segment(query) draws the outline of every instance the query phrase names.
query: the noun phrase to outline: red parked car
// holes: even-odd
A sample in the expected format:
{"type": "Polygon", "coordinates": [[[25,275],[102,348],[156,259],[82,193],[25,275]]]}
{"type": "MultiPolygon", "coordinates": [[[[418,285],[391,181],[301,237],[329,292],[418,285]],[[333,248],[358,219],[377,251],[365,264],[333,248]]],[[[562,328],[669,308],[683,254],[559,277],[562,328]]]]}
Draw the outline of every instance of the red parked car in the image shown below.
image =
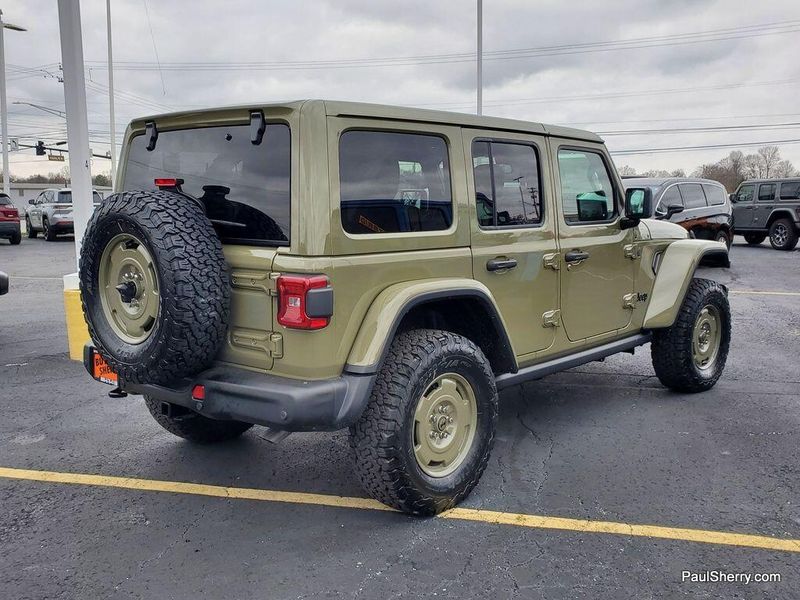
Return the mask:
{"type": "Polygon", "coordinates": [[[12,245],[18,245],[21,241],[20,217],[18,211],[7,194],[0,193],[0,238],[8,239],[12,245]]]}

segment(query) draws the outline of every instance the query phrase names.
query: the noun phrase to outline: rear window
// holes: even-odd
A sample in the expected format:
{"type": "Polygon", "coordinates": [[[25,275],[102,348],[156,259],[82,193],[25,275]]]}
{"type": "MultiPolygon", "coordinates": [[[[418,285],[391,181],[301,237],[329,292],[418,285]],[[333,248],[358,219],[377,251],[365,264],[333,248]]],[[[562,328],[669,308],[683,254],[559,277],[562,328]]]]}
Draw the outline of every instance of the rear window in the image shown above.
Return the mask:
{"type": "Polygon", "coordinates": [[[721,205],[725,204],[726,194],[723,188],[715,185],[707,184],[703,184],[703,188],[709,205],[721,205]]]}
{"type": "Polygon", "coordinates": [[[12,203],[9,197],[5,195],[0,195],[0,206],[2,206],[11,205],[12,203]]]}
{"type": "Polygon", "coordinates": [[[352,234],[398,233],[445,230],[452,224],[452,203],[448,155],[446,142],[440,136],[409,133],[354,130],[343,133],[340,139],[340,188],[342,225],[345,231],[352,234]]]}
{"type": "Polygon", "coordinates": [[[72,196],[71,192],[58,192],[56,200],[57,203],[72,203],[72,196]]]}
{"type": "Polygon", "coordinates": [[[707,206],[706,199],[702,188],[700,184],[680,184],[680,192],[686,209],[698,208],[707,206]]]}
{"type": "Polygon", "coordinates": [[[800,199],[800,181],[794,181],[792,182],[785,182],[781,183],[780,188],[780,199],[785,200],[793,200],[800,199]]]}
{"type": "Polygon", "coordinates": [[[183,178],[182,191],[201,201],[221,240],[225,243],[288,245],[290,232],[290,130],[286,124],[267,124],[261,145],[251,144],[249,125],[225,126],[159,132],[155,150],[147,151],[147,137],[141,134],[131,140],[123,186],[124,190],[154,190],[156,178],[183,178]]]}

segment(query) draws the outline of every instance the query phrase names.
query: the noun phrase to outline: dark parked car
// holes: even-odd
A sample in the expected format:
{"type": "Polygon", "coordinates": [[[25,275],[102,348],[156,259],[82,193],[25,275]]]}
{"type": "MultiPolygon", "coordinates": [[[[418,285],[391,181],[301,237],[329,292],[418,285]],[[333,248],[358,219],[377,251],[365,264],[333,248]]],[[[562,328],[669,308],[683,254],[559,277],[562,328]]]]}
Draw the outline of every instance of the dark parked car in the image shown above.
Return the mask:
{"type": "Polygon", "coordinates": [[[761,243],[769,236],[772,248],[789,251],[795,248],[800,237],[800,179],[764,179],[762,180],[748,180],[741,183],[735,193],[731,194],[730,199],[733,205],[734,219],[736,234],[744,236],[748,244],[756,245],[761,243]]]}
{"type": "Polygon", "coordinates": [[[18,210],[13,204],[8,195],[0,192],[0,238],[8,239],[12,245],[19,244],[21,240],[20,219],[18,210]]]}
{"type": "Polygon", "coordinates": [[[625,177],[623,183],[626,188],[648,188],[652,191],[653,218],[668,220],[684,227],[696,238],[720,241],[730,247],[733,236],[733,220],[731,207],[726,190],[721,184],[713,180],[694,178],[657,178],[625,177]]]}

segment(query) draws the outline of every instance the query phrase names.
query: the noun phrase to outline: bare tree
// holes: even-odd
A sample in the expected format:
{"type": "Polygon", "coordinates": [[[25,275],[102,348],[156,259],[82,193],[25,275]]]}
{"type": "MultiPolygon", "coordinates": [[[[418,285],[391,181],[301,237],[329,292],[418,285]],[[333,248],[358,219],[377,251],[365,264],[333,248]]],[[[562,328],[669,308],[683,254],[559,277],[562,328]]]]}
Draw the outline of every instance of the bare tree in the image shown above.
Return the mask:
{"type": "Polygon", "coordinates": [[[636,169],[628,165],[624,165],[618,168],[619,176],[636,176],[637,174],[636,169]]]}
{"type": "Polygon", "coordinates": [[[780,153],[780,149],[776,146],[766,146],[761,148],[757,151],[758,163],[760,170],[759,178],[764,178],[775,177],[774,172],[777,165],[781,162],[780,153]]]}

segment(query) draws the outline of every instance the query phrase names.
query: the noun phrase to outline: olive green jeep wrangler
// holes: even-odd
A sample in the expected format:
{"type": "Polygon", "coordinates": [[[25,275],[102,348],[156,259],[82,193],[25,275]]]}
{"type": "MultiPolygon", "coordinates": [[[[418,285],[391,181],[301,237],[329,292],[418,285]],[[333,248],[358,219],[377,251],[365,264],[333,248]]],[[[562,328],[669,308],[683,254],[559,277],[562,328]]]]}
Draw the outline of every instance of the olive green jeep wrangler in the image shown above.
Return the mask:
{"type": "Polygon", "coordinates": [[[356,470],[365,489],[381,502],[414,514],[432,514],[453,507],[473,489],[487,463],[498,417],[498,390],[651,343],[653,367],[663,385],[683,393],[711,389],[722,373],[729,348],[731,321],[726,289],[713,281],[693,277],[698,266],[729,267],[728,252],[723,243],[690,239],[680,225],[640,218],[650,212],[650,189],[624,189],[602,140],[590,132],[511,120],[375,105],[314,100],[171,114],[133,121],[128,129],[115,193],[94,212],[83,242],[79,269],[83,306],[92,339],[85,352],[85,367],[95,378],[116,385],[112,395],[141,394],[156,421],[173,434],[206,444],[236,437],[255,424],[266,427],[263,436],[275,442],[290,432],[349,429],[356,470]]]}

